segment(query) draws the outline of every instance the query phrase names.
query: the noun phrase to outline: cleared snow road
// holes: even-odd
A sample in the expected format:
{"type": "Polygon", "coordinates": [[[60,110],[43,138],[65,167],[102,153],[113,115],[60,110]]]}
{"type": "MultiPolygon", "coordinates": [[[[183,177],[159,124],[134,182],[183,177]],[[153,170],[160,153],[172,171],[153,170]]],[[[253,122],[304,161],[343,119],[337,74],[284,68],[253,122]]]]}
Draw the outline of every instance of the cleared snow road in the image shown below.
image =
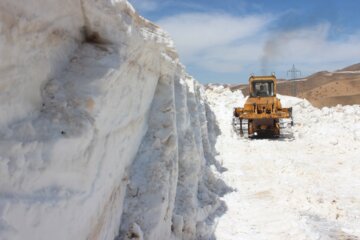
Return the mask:
{"type": "Polygon", "coordinates": [[[231,125],[232,110],[234,106],[243,104],[244,98],[240,92],[232,93],[226,89],[218,88],[213,90],[207,90],[207,96],[212,110],[216,114],[221,133],[218,137],[216,146],[219,153],[217,158],[227,170],[222,173],[222,177],[225,183],[236,190],[222,197],[227,207],[227,211],[217,219],[217,226],[215,232],[215,238],[220,240],[229,239],[289,239],[293,240],[304,239],[345,239],[349,240],[360,239],[360,106],[327,108],[321,110],[314,108],[305,101],[289,97],[281,97],[284,105],[294,105],[295,123],[292,137],[275,140],[251,140],[240,138],[233,133],[231,125]]]}

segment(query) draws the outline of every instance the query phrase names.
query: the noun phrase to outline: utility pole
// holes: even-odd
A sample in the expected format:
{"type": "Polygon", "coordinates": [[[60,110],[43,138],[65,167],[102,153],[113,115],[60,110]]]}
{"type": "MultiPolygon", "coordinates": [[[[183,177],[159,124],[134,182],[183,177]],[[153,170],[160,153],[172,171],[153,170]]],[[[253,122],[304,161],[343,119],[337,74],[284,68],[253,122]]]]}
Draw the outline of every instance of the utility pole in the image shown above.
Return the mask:
{"type": "Polygon", "coordinates": [[[291,75],[291,79],[293,82],[293,94],[296,98],[297,94],[296,81],[295,81],[300,75],[301,77],[301,71],[295,68],[295,67],[294,63],[291,69],[287,71],[287,76],[291,75]]]}

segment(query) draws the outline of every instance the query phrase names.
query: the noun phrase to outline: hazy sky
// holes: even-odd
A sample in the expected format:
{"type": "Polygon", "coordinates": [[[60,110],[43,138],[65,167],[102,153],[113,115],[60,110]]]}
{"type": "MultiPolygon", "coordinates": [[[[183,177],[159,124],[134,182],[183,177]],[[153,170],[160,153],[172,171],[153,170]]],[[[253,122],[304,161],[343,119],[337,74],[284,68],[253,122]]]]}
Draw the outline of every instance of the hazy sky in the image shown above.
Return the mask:
{"type": "Polygon", "coordinates": [[[289,0],[225,0],[221,1],[215,0],[129,0],[139,13],[159,25],[168,32],[174,41],[182,62],[186,67],[187,71],[202,83],[214,82],[229,83],[246,82],[250,73],[261,74],[269,74],[274,71],[278,77],[287,78],[287,71],[294,65],[306,75],[323,70],[336,70],[352,64],[360,62],[360,0],[305,0],[301,1],[289,0]]]}

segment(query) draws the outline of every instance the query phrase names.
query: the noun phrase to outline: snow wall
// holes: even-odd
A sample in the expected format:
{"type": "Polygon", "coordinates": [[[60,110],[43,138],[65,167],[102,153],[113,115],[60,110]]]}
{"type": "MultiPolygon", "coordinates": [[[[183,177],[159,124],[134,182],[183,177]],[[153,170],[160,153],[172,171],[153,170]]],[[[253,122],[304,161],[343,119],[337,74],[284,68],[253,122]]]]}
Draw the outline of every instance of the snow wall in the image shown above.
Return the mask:
{"type": "Polygon", "coordinates": [[[227,188],[216,177],[214,144],[218,133],[214,116],[207,105],[202,86],[187,75],[167,34],[153,24],[140,17],[127,1],[65,0],[1,0],[0,8],[0,129],[0,239],[60,239],[151,239],[208,239],[212,233],[214,222],[213,216],[224,210],[218,196],[227,188]]]}

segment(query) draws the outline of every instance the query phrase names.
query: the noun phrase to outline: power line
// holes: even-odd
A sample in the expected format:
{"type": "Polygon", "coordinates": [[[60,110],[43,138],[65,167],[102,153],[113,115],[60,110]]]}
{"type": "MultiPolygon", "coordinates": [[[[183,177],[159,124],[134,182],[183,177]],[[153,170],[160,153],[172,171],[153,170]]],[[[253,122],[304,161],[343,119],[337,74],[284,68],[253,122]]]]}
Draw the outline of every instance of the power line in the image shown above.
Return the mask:
{"type": "Polygon", "coordinates": [[[293,96],[297,96],[297,90],[296,85],[297,85],[295,80],[299,77],[301,76],[301,71],[295,68],[295,67],[294,63],[291,69],[287,71],[287,76],[291,75],[291,79],[293,82],[293,96]]]}

